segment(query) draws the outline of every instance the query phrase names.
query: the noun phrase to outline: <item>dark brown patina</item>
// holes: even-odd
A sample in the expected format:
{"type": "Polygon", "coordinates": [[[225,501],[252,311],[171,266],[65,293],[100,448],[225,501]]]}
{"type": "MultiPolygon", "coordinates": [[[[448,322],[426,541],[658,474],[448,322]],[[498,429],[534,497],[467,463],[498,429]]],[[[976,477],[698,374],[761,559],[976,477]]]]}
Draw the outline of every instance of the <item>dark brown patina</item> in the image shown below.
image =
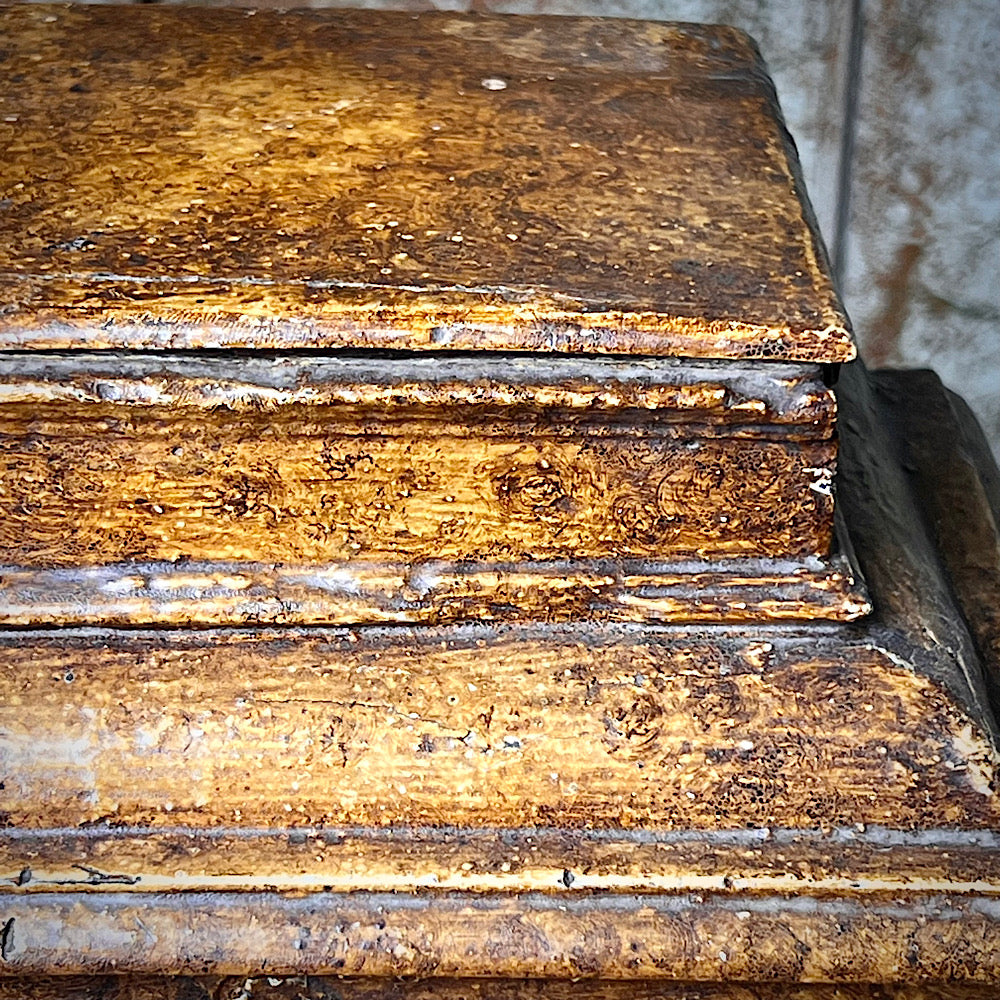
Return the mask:
{"type": "Polygon", "coordinates": [[[312,12],[44,7],[31,5],[0,12],[7,51],[0,78],[5,97],[0,125],[0,347],[205,346],[475,348],[841,361],[854,354],[771,85],[753,43],[733,28],[576,19],[312,12]]]}

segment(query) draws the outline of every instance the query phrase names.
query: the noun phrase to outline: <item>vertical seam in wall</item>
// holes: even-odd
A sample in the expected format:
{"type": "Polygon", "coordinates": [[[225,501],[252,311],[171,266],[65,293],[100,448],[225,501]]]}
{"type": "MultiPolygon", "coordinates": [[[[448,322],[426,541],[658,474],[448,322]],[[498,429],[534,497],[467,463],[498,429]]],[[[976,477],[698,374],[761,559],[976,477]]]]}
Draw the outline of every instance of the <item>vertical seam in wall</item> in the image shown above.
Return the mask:
{"type": "Polygon", "coordinates": [[[846,262],[846,248],[850,215],[850,201],[855,144],[863,46],[863,0],[851,0],[850,33],[845,73],[843,121],[841,131],[836,196],[832,266],[837,285],[842,287],[846,262]]]}

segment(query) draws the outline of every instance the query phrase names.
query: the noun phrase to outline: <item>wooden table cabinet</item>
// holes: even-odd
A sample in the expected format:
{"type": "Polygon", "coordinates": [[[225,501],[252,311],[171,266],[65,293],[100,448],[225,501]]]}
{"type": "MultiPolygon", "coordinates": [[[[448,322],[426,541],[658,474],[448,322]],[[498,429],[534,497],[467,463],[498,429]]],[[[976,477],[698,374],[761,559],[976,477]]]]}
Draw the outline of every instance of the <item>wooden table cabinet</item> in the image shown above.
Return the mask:
{"type": "Polygon", "coordinates": [[[0,997],[354,998],[765,1000],[980,1000],[1000,983],[1000,808],[995,701],[1000,630],[1000,493],[995,465],[965,407],[927,372],[865,373],[855,351],[771,85],[753,43],[732,28],[579,19],[24,5],[0,10],[6,52],[0,137],[0,764],[0,997]]]}

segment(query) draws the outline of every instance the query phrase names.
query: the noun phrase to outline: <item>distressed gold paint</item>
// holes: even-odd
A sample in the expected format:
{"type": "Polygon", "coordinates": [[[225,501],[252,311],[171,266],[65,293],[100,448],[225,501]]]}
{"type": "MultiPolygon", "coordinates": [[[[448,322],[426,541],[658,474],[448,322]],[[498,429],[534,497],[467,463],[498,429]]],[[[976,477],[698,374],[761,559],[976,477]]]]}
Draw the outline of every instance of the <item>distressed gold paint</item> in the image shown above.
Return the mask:
{"type": "Polygon", "coordinates": [[[708,897],[647,897],[642,904],[624,908],[566,894],[418,896],[402,907],[396,894],[326,893],[309,898],[290,894],[210,893],[195,917],[181,895],[131,894],[13,897],[7,910],[15,924],[7,952],[9,970],[31,975],[56,967],[65,972],[106,972],[109,960],[119,972],[154,972],[168,959],[179,974],[246,976],[255,972],[271,975],[451,976],[506,977],[643,979],[742,982],[921,982],[921,974],[939,982],[988,985],[995,980],[1000,941],[995,920],[973,901],[956,895],[923,913],[895,899],[859,904],[819,899],[814,906],[798,906],[783,897],[731,900],[708,897]],[[86,951],[71,957],[63,931],[71,919],[107,940],[100,958],[86,951]]]}
{"type": "Polygon", "coordinates": [[[7,625],[112,625],[185,624],[197,625],[410,623],[437,624],[467,621],[523,621],[796,622],[804,619],[850,621],[868,613],[872,608],[846,560],[842,556],[806,568],[764,560],[728,560],[722,566],[705,563],[662,564],[637,560],[628,561],[489,563],[431,560],[408,563],[374,563],[362,560],[318,565],[265,565],[234,562],[184,564],[133,562],[86,568],[7,568],[0,577],[1,620],[7,625]]]}
{"type": "Polygon", "coordinates": [[[659,828],[877,824],[907,828],[957,823],[988,827],[1000,817],[995,791],[996,757],[983,733],[930,683],[862,645],[845,654],[816,642],[742,650],[747,643],[636,630],[584,631],[570,627],[556,630],[466,629],[265,633],[181,632],[82,637],[66,645],[54,634],[32,641],[27,634],[5,644],[2,713],[9,770],[3,805],[17,827],[95,823],[271,826],[276,824],[455,825],[659,828]]]}
{"type": "Polygon", "coordinates": [[[285,889],[334,885],[347,889],[352,878],[369,889],[389,890],[409,887],[528,890],[585,894],[612,886],[642,893],[684,888],[738,896],[753,884],[766,890],[794,884],[804,895],[821,895],[836,885],[841,896],[853,898],[903,891],[907,885],[921,892],[980,891],[992,897],[1000,884],[1000,859],[995,832],[925,828],[911,836],[877,826],[829,828],[825,831],[779,828],[716,831],[573,831],[552,827],[515,830],[464,827],[358,829],[347,827],[200,828],[133,828],[123,837],[114,826],[67,831],[20,831],[0,841],[0,871],[10,872],[8,892],[59,893],[71,886],[80,891],[98,893],[143,892],[152,885],[175,889],[240,889],[262,880],[285,889]],[[169,866],[183,854],[184,868],[169,866]]]}
{"type": "Polygon", "coordinates": [[[242,1000],[329,1000],[332,995],[347,1000],[993,1000],[992,986],[984,985],[905,985],[755,984],[574,980],[502,979],[454,980],[440,978],[413,980],[366,978],[356,979],[303,973],[284,976],[181,976],[177,977],[96,975],[90,976],[30,977],[16,981],[0,981],[1,1000],[242,1000]]]}
{"type": "MultiPolygon", "coordinates": [[[[377,373],[386,359],[364,354],[365,377],[249,379],[246,356],[224,378],[190,355],[138,373],[136,358],[2,359],[6,549],[22,562],[3,574],[8,619],[49,628],[1,632],[0,711],[4,759],[0,973],[184,972],[186,997],[329,996],[318,975],[446,977],[439,997],[540,995],[538,983],[462,985],[453,976],[635,979],[628,996],[833,999],[832,987],[787,986],[788,981],[958,981],[962,987],[846,987],[852,999],[971,998],[970,983],[1000,979],[997,758],[992,722],[952,601],[973,592],[944,580],[931,546],[908,545],[923,523],[890,488],[896,460],[848,420],[845,434],[866,437],[853,488],[857,532],[878,575],[877,617],[851,628],[767,620],[856,616],[869,610],[842,555],[832,557],[833,406],[814,369],[741,368],[599,378],[593,357],[563,378],[504,377],[510,355],[454,378],[377,373]],[[108,629],[116,625],[374,620],[394,628],[108,629]],[[343,603],[311,618],[301,610],[324,587],[343,603]],[[637,623],[686,617],[716,622],[696,629],[637,623]],[[408,628],[467,617],[478,624],[408,628]]],[[[9,43],[3,122],[0,345],[11,347],[406,347],[839,361],[854,353],[768,86],[749,41],[729,29],[448,16],[99,10],[41,7],[0,12],[9,43]]],[[[427,989],[335,981],[339,996],[427,989]]],[[[148,996],[156,981],[131,978],[107,988],[148,996]]],[[[621,997],[625,987],[603,984],[592,995],[621,997]]]]}
{"type": "Polygon", "coordinates": [[[530,419],[478,434],[474,412],[390,426],[375,413],[344,414],[313,407],[239,417],[158,409],[122,413],[120,407],[62,404],[58,408],[2,411],[0,541],[8,561],[49,567],[197,559],[312,564],[350,560],[474,559],[501,563],[528,560],[626,558],[794,557],[826,554],[831,544],[833,446],[828,442],[809,444],[633,435],[624,427],[577,435],[534,433],[530,419]],[[756,474],[774,484],[761,490],[756,474]]]}
{"type": "Polygon", "coordinates": [[[10,49],[5,66],[0,234],[0,345],[11,347],[213,346],[458,348],[844,361],[854,351],[769,84],[753,44],[735,29],[614,21],[340,12],[66,8],[33,6],[2,11],[2,30],[10,49]]]}
{"type": "Polygon", "coordinates": [[[265,623],[443,622],[472,619],[778,620],[857,617],[869,607],[843,555],[833,552],[834,399],[815,366],[776,364],[763,370],[735,363],[523,357],[257,357],[232,360],[171,354],[78,354],[32,357],[0,353],[0,537],[7,569],[0,577],[0,620],[8,624],[85,623],[265,623]]]}

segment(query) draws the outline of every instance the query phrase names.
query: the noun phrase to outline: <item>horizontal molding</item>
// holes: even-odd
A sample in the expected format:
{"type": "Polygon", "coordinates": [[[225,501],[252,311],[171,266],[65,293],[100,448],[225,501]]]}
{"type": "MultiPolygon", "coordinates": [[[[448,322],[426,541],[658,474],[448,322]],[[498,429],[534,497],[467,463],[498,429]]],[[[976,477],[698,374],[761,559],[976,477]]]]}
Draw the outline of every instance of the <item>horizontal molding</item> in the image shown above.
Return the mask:
{"type": "MultiPolygon", "coordinates": [[[[2,807],[12,828],[38,830],[110,824],[144,827],[471,827],[662,830],[872,826],[996,830],[1000,809],[996,793],[997,754],[972,713],[926,673],[940,669],[886,648],[865,626],[789,626],[758,629],[632,625],[480,625],[299,629],[56,629],[0,633],[0,730],[6,770],[2,807]]],[[[172,868],[187,870],[183,851],[172,868]]]]}
{"type": "Polygon", "coordinates": [[[168,971],[174,974],[332,974],[378,976],[522,976],[546,978],[604,977],[614,979],[762,980],[848,982],[947,980],[992,983],[1000,976],[1000,908],[995,900],[958,894],[903,893],[888,901],[777,895],[720,897],[703,893],[642,895],[550,893],[497,894],[356,893],[110,893],[92,897],[78,892],[10,897],[2,901],[4,974],[168,971]]]}
{"type": "Polygon", "coordinates": [[[80,829],[8,830],[0,845],[0,894],[38,894],[76,890],[86,893],[244,891],[540,892],[586,894],[594,891],[623,893],[712,892],[720,897],[788,892],[808,898],[835,893],[846,899],[877,898],[893,894],[974,892],[1000,898],[1000,832],[988,829],[926,829],[914,831],[858,826],[827,830],[778,828],[671,830],[448,827],[120,827],[101,825],[80,829]]]}
{"type": "Polygon", "coordinates": [[[752,433],[745,425],[757,425],[758,435],[779,434],[782,426],[814,440],[831,436],[837,406],[816,365],[656,358],[563,357],[534,353],[439,354],[431,357],[390,352],[243,354],[237,358],[212,352],[79,352],[29,354],[0,352],[0,404],[85,403],[143,408],[165,406],[253,413],[293,405],[334,407],[334,414],[357,406],[380,407],[382,411],[419,407],[491,407],[505,412],[556,411],[575,422],[589,414],[618,414],[635,423],[645,410],[657,419],[652,431],[669,422],[687,425],[722,423],[721,433],[752,433]]]}
{"type": "Polygon", "coordinates": [[[693,562],[668,564],[639,561],[555,561],[508,564],[436,561],[408,563],[375,563],[362,560],[316,566],[279,566],[237,562],[191,563],[128,563],[109,566],[50,569],[0,565],[0,625],[108,624],[129,625],[190,623],[195,625],[409,623],[441,624],[464,621],[571,621],[752,622],[810,620],[850,621],[870,612],[870,604],[845,557],[824,560],[730,560],[723,563],[693,562]]]}
{"type": "Polygon", "coordinates": [[[313,622],[450,620],[463,602],[478,615],[538,616],[542,597],[625,618],[742,620],[742,605],[777,608],[764,617],[788,618],[787,604],[822,605],[828,617],[846,617],[841,574],[816,562],[832,546],[835,401],[816,366],[611,360],[377,356],[249,358],[86,354],[41,357],[0,355],[0,549],[9,568],[0,622],[29,624],[37,620],[24,604],[47,604],[60,621],[182,621],[172,604],[185,594],[204,608],[192,610],[192,621],[280,620],[313,622]],[[691,559],[706,564],[694,570],[658,567],[691,559]],[[746,559],[796,563],[755,570],[746,559]],[[69,603],[93,609],[77,615],[55,609],[69,603]],[[572,578],[563,585],[551,578],[556,569],[572,578]]]}

